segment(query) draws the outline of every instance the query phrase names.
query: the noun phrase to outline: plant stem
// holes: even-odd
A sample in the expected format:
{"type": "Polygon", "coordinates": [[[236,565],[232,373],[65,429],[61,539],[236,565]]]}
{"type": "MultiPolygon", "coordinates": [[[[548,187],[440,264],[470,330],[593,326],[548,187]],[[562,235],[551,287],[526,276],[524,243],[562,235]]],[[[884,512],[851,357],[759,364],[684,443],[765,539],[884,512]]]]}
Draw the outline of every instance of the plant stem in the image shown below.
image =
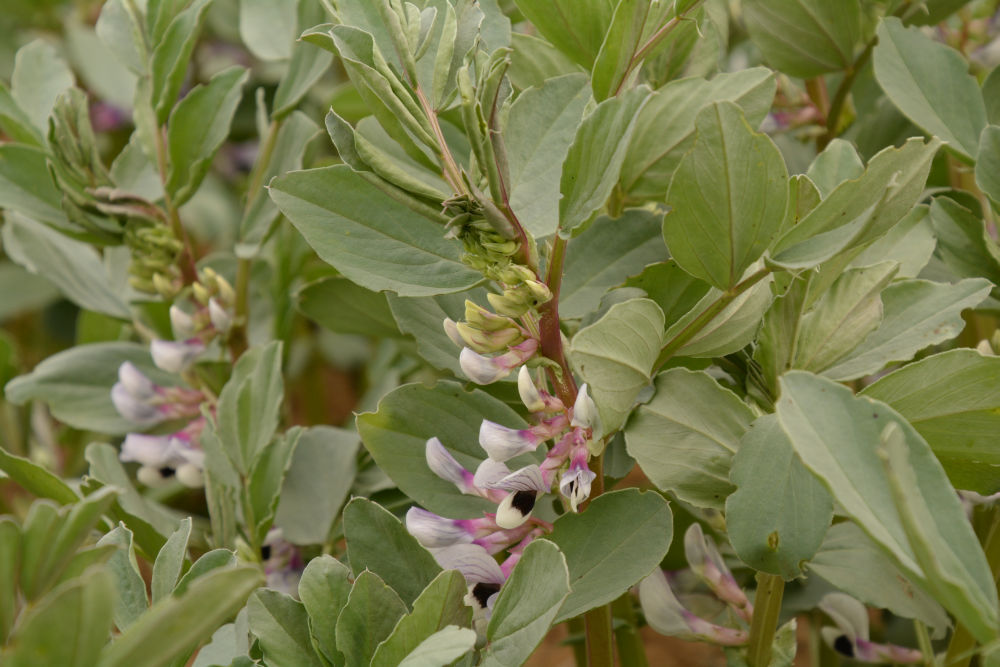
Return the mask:
{"type": "Polygon", "coordinates": [[[569,636],[567,643],[570,644],[574,653],[574,660],[577,667],[585,667],[587,660],[587,654],[585,642],[585,624],[582,616],[577,616],[567,621],[567,625],[569,636]]]}
{"type": "Polygon", "coordinates": [[[668,21],[662,26],[637,50],[633,54],[615,89],[614,95],[616,96],[620,93],[625,82],[633,70],[643,61],[645,57],[663,41],[688,15],[702,4],[704,0],[697,0],[681,13],[668,21]]]}
{"type": "Polygon", "coordinates": [[[654,374],[681,348],[723,311],[728,305],[744,292],[768,275],[772,270],[766,267],[756,272],[728,290],[722,293],[716,301],[711,304],[672,339],[665,344],[653,366],[654,374]]]}
{"type": "MultiPolygon", "coordinates": [[[[233,363],[248,349],[247,330],[249,317],[248,302],[249,283],[252,259],[240,257],[238,261],[234,288],[235,296],[233,325],[229,335],[229,346],[233,363]]],[[[243,217],[246,217],[264,192],[264,179],[274,155],[280,130],[283,124],[283,118],[271,122],[249,180],[243,217]]]]}
{"type": "Polygon", "coordinates": [[[754,613],[751,624],[747,656],[748,667],[768,667],[771,658],[773,638],[777,629],[784,587],[784,580],[779,576],[758,572],[756,579],[758,585],[754,601],[754,613]]]}
{"type": "Polygon", "coordinates": [[[546,369],[558,397],[568,407],[574,404],[577,394],[577,388],[563,348],[558,309],[558,303],[568,239],[562,238],[557,232],[550,253],[546,278],[546,284],[552,294],[552,299],[540,307],[541,315],[540,327],[541,341],[541,351],[544,356],[557,362],[562,370],[558,375],[553,369],[546,369]]]}
{"type": "Polygon", "coordinates": [[[843,79],[838,87],[830,104],[829,111],[826,115],[826,131],[817,138],[817,149],[821,151],[839,134],[838,127],[847,97],[859,72],[864,66],[871,55],[877,40],[873,38],[862,52],[844,73],[843,79]]]}
{"type": "Polygon", "coordinates": [[[164,204],[171,229],[175,237],[182,242],[183,246],[178,262],[182,273],[182,279],[185,284],[191,284],[197,281],[197,270],[191,245],[185,229],[180,219],[178,211],[167,189],[168,177],[168,166],[165,128],[157,128],[156,135],[156,141],[157,165],[163,187],[164,204]]]}
{"type": "Polygon", "coordinates": [[[937,663],[930,636],[925,624],[918,620],[914,620],[914,627],[919,649],[923,655],[925,667],[937,667],[937,663]]]}
{"type": "Polygon", "coordinates": [[[586,612],[584,618],[586,630],[586,646],[588,659],[587,663],[589,667],[614,667],[614,644],[612,632],[612,617],[610,604],[606,604],[586,612]]]}
{"type": "MultiPolygon", "coordinates": [[[[977,642],[963,623],[957,622],[948,646],[944,662],[944,667],[967,667],[971,662],[976,652],[977,642]]],[[[988,510],[990,517],[986,528],[980,536],[980,540],[995,583],[1000,579],[1000,507],[993,507],[988,510]]]]}
{"type": "Polygon", "coordinates": [[[612,604],[612,610],[618,618],[626,622],[615,630],[615,638],[620,664],[632,667],[648,667],[648,661],[643,643],[637,629],[637,621],[631,594],[627,592],[612,604]]]}

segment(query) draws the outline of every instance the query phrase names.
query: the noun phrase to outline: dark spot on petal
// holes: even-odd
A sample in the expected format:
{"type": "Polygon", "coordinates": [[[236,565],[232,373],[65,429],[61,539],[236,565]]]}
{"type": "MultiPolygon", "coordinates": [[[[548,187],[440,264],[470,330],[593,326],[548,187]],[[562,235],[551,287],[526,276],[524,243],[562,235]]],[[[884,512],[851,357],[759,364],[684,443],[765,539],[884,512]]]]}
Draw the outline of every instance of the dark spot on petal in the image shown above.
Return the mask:
{"type": "Polygon", "coordinates": [[[877,413],[873,413],[873,418],[878,418],[878,414],[877,413]]]}
{"type": "Polygon", "coordinates": [[[854,657],[855,653],[853,644],[847,635],[840,635],[835,640],[832,647],[838,652],[848,657],[854,657]]]}
{"type": "Polygon", "coordinates": [[[520,512],[522,516],[526,516],[530,514],[534,506],[538,491],[530,490],[528,491],[519,491],[515,492],[512,502],[512,507],[520,512]]]}
{"type": "Polygon", "coordinates": [[[173,468],[164,466],[166,467],[161,467],[158,471],[162,478],[169,478],[174,476],[176,471],[173,468]]]}
{"type": "Polygon", "coordinates": [[[260,551],[262,560],[266,561],[270,559],[272,551],[271,545],[264,544],[266,545],[262,545],[260,551]]]}
{"type": "Polygon", "coordinates": [[[487,603],[489,598],[500,590],[501,586],[500,584],[492,583],[476,583],[472,590],[472,595],[482,608],[487,608],[487,603]]]}

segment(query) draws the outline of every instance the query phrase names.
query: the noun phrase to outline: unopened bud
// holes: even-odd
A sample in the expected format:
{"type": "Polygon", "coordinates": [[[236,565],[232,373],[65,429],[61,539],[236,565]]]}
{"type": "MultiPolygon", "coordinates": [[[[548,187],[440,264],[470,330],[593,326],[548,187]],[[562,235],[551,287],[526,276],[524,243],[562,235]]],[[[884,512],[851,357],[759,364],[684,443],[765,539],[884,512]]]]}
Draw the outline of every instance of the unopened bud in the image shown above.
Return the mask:
{"type": "Polygon", "coordinates": [[[516,285],[529,280],[537,280],[535,273],[525,266],[516,264],[512,264],[500,270],[499,275],[500,281],[508,285],[516,285]]]}
{"type": "Polygon", "coordinates": [[[533,280],[528,280],[524,282],[537,304],[546,303],[552,299],[552,294],[548,287],[543,283],[533,280]]]}
{"type": "Polygon", "coordinates": [[[526,365],[520,368],[518,376],[518,389],[520,398],[527,409],[531,412],[539,412],[545,409],[545,403],[531,377],[531,373],[526,365]]]}
{"type": "Polygon", "coordinates": [[[510,317],[520,317],[530,310],[530,305],[524,295],[515,290],[508,290],[503,294],[488,293],[487,298],[491,305],[497,313],[510,317]]]}
{"type": "Polygon", "coordinates": [[[155,292],[166,298],[171,298],[176,295],[178,290],[173,281],[161,273],[155,273],[152,277],[152,283],[155,292]]]}
{"type": "Polygon", "coordinates": [[[484,331],[497,331],[511,327],[516,325],[513,321],[507,317],[495,314],[473,302],[466,299],[465,306],[465,319],[471,326],[484,331]]]}
{"type": "Polygon", "coordinates": [[[522,338],[521,333],[517,328],[511,328],[498,331],[486,332],[472,327],[465,323],[457,323],[456,328],[465,345],[482,354],[498,352],[517,342],[522,338]]]}
{"type": "Polygon", "coordinates": [[[196,300],[203,305],[207,305],[211,297],[210,291],[200,282],[194,282],[192,285],[193,294],[196,300]]]}

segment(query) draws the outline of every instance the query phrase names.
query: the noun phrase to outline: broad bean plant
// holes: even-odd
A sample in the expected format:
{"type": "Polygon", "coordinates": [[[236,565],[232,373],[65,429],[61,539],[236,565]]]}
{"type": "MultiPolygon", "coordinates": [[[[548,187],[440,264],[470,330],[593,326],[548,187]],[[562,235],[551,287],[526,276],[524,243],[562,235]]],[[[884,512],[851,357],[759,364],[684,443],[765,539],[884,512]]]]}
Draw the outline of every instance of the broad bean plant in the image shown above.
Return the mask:
{"type": "Polygon", "coordinates": [[[1000,665],[1000,357],[1000,244],[1000,7],[993,0],[128,0],[12,3],[11,59],[0,87],[0,376],[6,381],[0,421],[0,663],[12,666],[330,667],[552,664],[535,651],[566,636],[578,665],[649,665],[646,648],[704,644],[694,663],[757,667],[853,664],[1000,665]]]}

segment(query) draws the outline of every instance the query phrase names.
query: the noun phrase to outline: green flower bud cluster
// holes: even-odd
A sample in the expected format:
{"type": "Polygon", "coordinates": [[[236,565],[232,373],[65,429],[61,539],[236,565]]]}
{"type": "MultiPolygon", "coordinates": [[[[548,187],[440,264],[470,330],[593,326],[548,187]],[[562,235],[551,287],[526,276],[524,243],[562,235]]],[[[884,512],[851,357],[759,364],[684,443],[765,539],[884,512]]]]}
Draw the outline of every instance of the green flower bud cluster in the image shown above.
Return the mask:
{"type": "Polygon", "coordinates": [[[235,304],[236,298],[235,290],[228,281],[209,267],[205,267],[201,272],[200,280],[192,284],[193,298],[202,305],[208,305],[210,300],[214,297],[222,306],[231,307],[235,304]]]}
{"type": "Polygon", "coordinates": [[[125,226],[124,242],[130,248],[132,261],[129,268],[129,283],[138,291],[161,296],[165,299],[173,299],[180,291],[183,286],[180,270],[176,262],[184,246],[167,225],[135,220],[125,226]]]}
{"type": "Polygon", "coordinates": [[[511,317],[495,314],[467,299],[465,303],[465,321],[456,323],[454,329],[461,341],[456,340],[480,354],[492,354],[505,351],[509,347],[525,340],[525,332],[511,317]]]}

